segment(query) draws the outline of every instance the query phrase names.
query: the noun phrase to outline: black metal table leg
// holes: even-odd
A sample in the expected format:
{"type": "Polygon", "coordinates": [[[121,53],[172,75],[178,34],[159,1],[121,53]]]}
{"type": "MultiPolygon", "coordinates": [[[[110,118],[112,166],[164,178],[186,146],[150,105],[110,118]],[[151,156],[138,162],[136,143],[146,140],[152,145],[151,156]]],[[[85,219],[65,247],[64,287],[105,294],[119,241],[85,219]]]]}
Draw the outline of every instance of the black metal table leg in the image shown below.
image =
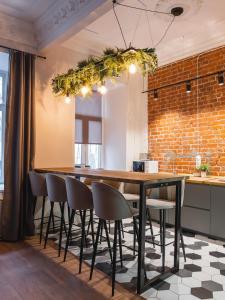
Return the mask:
{"type": "Polygon", "coordinates": [[[181,181],[177,181],[179,182],[176,182],[176,199],[175,218],[175,234],[174,253],[174,267],[177,269],[179,269],[179,260],[180,242],[181,224],[181,186],[182,182],[181,181]]]}
{"type": "Polygon", "coordinates": [[[137,293],[140,294],[143,289],[145,282],[144,270],[145,256],[145,235],[146,215],[146,192],[145,187],[143,183],[141,183],[140,186],[140,196],[139,215],[139,224],[138,249],[138,264],[137,283],[137,293]]]}

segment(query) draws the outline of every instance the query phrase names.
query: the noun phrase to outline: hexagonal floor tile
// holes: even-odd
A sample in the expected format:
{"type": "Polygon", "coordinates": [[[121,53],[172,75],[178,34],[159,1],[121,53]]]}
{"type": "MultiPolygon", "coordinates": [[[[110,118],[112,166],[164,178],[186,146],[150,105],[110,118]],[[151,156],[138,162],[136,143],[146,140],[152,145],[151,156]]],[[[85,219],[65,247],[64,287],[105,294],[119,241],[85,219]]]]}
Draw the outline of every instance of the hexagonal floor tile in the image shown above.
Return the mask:
{"type": "Polygon", "coordinates": [[[176,294],[179,295],[186,295],[190,294],[190,287],[187,286],[183,284],[171,284],[170,289],[172,291],[176,294]]]}
{"type": "Polygon", "coordinates": [[[202,258],[201,255],[199,255],[195,253],[188,253],[187,252],[186,257],[191,259],[194,260],[198,260],[202,258]]]}
{"type": "Polygon", "coordinates": [[[201,287],[201,281],[195,278],[191,278],[193,277],[189,278],[182,278],[182,283],[187,286],[192,288],[195,287],[201,287]]]}
{"type": "Polygon", "coordinates": [[[220,262],[211,262],[210,265],[211,267],[221,270],[225,270],[225,264],[224,264],[220,262]]]}
{"type": "Polygon", "coordinates": [[[146,257],[153,260],[160,259],[161,257],[161,255],[156,253],[147,253],[146,257]]]}
{"type": "Polygon", "coordinates": [[[199,298],[200,299],[209,299],[213,298],[213,293],[210,291],[202,287],[195,287],[197,288],[192,288],[191,290],[191,294],[199,298]]]}
{"type": "Polygon", "coordinates": [[[169,290],[165,291],[158,291],[157,295],[157,299],[164,300],[177,300],[179,299],[178,295],[177,295],[171,291],[169,290]]]}
{"type": "Polygon", "coordinates": [[[155,285],[154,286],[155,289],[158,290],[169,290],[170,288],[170,284],[168,282],[161,280],[160,279],[159,283],[158,283],[155,285]]]}
{"type": "Polygon", "coordinates": [[[215,291],[223,291],[223,287],[222,284],[220,284],[214,281],[210,280],[206,281],[202,281],[202,287],[209,290],[210,291],[214,292],[215,291]]]}
{"type": "Polygon", "coordinates": [[[183,278],[188,277],[192,277],[192,272],[188,270],[184,269],[179,270],[176,274],[178,276],[183,278]]]}
{"type": "Polygon", "coordinates": [[[193,264],[185,264],[184,267],[184,269],[188,270],[192,272],[200,272],[201,271],[201,267],[197,265],[193,264]]]}
{"type": "Polygon", "coordinates": [[[212,251],[208,253],[210,254],[210,255],[218,258],[222,258],[225,257],[225,253],[224,253],[217,251],[212,251]]]}

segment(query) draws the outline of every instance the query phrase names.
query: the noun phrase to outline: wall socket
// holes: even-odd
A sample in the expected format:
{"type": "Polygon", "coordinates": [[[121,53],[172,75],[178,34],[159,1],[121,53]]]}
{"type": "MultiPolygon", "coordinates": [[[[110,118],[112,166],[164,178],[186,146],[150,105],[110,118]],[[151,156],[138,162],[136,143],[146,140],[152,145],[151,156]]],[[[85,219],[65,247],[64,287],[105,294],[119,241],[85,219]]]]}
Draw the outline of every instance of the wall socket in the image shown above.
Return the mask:
{"type": "Polygon", "coordinates": [[[200,155],[196,155],[195,160],[196,164],[196,168],[199,168],[201,164],[201,156],[200,155]]]}

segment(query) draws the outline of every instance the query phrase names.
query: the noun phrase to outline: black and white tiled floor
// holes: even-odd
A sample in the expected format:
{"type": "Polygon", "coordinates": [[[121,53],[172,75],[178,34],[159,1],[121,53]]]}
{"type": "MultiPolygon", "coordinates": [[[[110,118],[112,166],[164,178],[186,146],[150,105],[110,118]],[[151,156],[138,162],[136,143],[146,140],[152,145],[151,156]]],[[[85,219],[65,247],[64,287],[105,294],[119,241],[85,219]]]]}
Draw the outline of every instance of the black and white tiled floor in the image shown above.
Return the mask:
{"type": "MultiPolygon", "coordinates": [[[[180,260],[180,271],[174,274],[142,294],[145,299],[178,300],[216,299],[221,300],[225,300],[225,249],[222,242],[215,242],[199,236],[188,236],[184,235],[184,240],[186,247],[187,260],[185,263],[182,254],[180,260]]],[[[136,280],[137,272],[137,258],[133,259],[132,251],[123,246],[123,268],[118,262],[116,281],[122,284],[129,289],[134,289],[134,284],[136,280]]],[[[153,248],[152,244],[146,243],[146,265],[147,277],[150,278],[159,274],[161,265],[161,255],[159,247],[153,248]]],[[[110,260],[107,248],[106,242],[103,240],[99,247],[99,252],[96,259],[96,267],[106,273],[110,275],[111,270],[110,265],[110,260]]],[[[166,248],[166,266],[171,267],[173,263],[173,244],[169,244],[166,248]]],[[[80,240],[75,238],[71,243],[69,250],[75,255],[79,255],[79,248],[80,240]]],[[[91,263],[92,251],[92,245],[90,239],[90,246],[84,250],[84,259],[89,264],[91,263]]],[[[133,243],[133,235],[125,232],[123,240],[123,244],[132,247],[133,243]]],[[[172,229],[167,229],[167,235],[166,242],[173,242],[173,233],[172,229]]],[[[124,225],[124,230],[130,232],[133,230],[132,222],[128,220],[124,225]]],[[[154,228],[154,234],[158,233],[158,227],[155,223],[154,228]]],[[[149,236],[151,232],[147,231],[145,235],[149,236]]],[[[114,236],[110,234],[111,240],[114,236]]],[[[110,229],[112,234],[113,228],[110,229]]]]}

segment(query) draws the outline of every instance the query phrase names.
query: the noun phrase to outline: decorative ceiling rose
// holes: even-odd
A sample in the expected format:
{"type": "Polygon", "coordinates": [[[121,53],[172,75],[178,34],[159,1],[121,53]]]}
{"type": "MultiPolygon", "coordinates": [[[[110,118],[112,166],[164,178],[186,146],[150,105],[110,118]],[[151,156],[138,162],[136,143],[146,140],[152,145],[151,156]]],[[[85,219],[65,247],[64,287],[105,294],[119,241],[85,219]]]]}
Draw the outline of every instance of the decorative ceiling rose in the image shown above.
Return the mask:
{"type": "Polygon", "coordinates": [[[142,73],[144,77],[148,72],[153,73],[157,66],[157,57],[154,49],[150,48],[138,49],[131,47],[125,50],[121,49],[106,49],[101,57],[98,58],[91,56],[86,60],[79,62],[75,69],[70,69],[67,73],[58,75],[52,80],[52,84],[53,92],[58,95],[73,96],[81,95],[85,97],[91,94],[93,90],[97,90],[105,94],[106,90],[104,83],[107,80],[114,80],[120,76],[122,72],[128,71],[132,74],[134,74],[138,68],[142,73]]]}

